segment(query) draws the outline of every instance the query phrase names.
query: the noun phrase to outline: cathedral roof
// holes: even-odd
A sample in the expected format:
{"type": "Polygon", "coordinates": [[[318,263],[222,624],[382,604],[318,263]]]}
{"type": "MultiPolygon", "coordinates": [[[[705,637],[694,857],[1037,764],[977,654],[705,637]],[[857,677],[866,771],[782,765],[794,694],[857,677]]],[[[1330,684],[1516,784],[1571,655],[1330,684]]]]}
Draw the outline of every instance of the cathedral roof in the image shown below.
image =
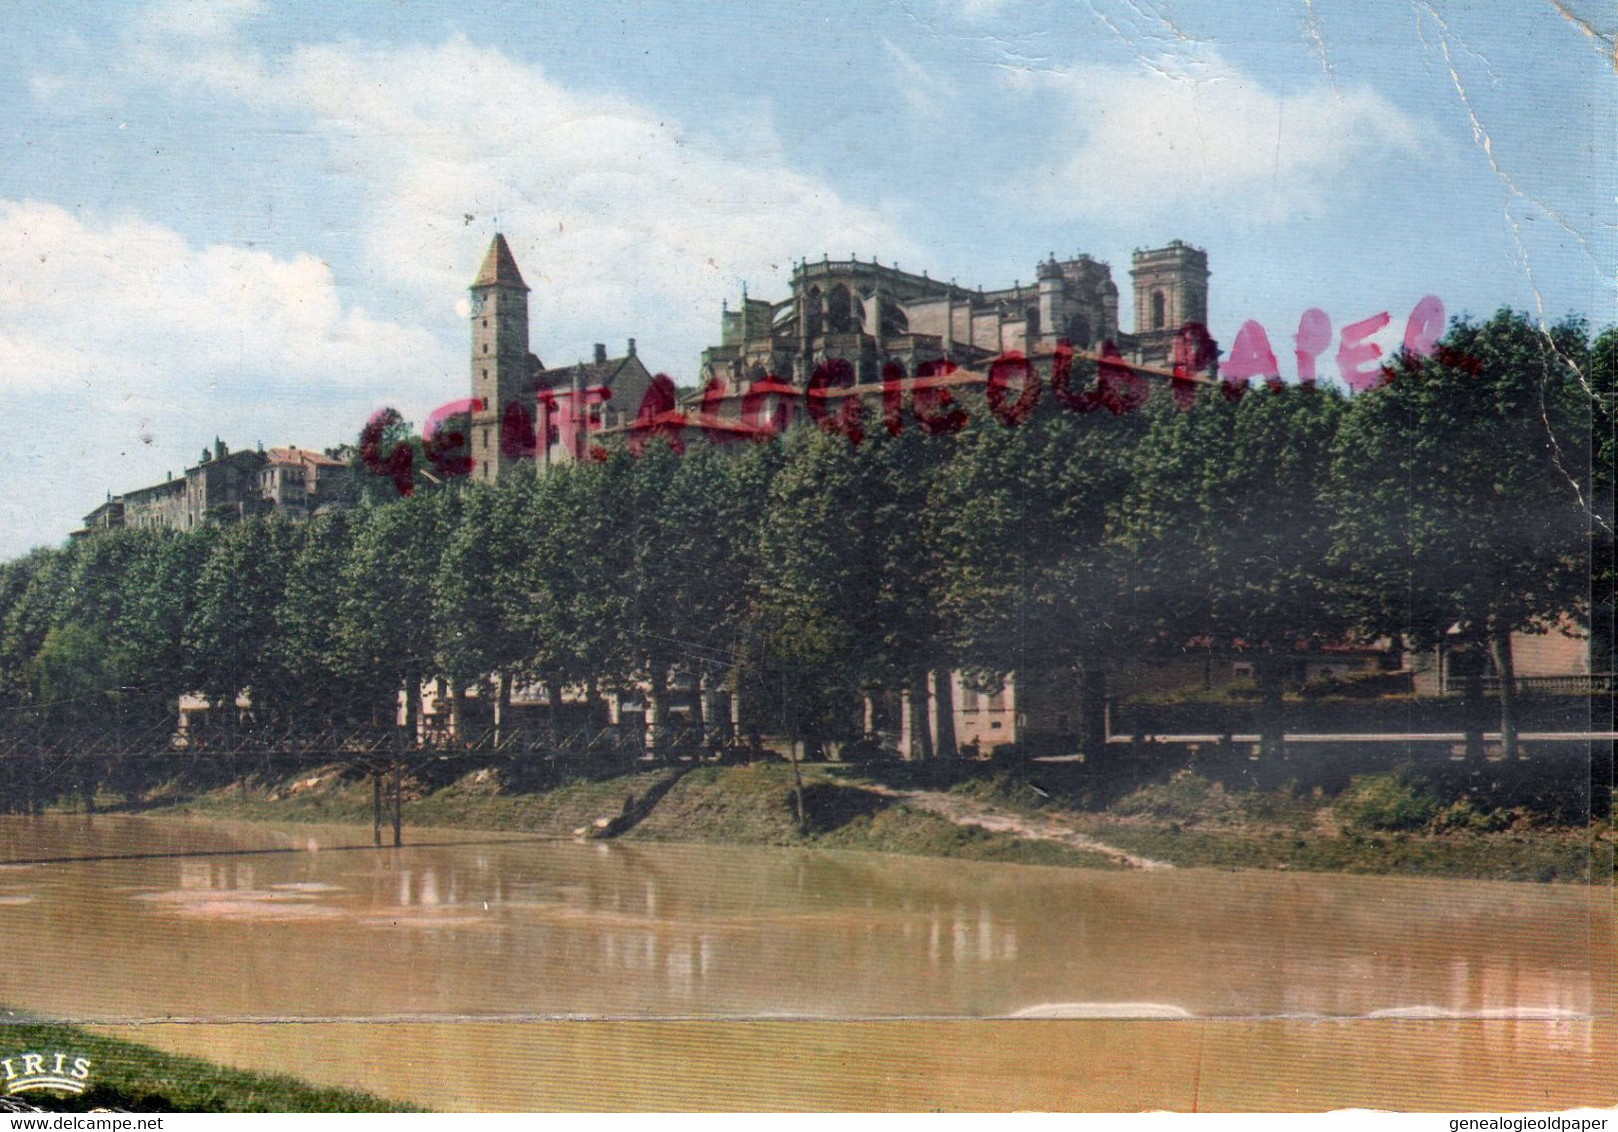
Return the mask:
{"type": "Polygon", "coordinates": [[[497,233],[491,242],[482,265],[471,287],[496,286],[506,286],[529,290],[522,278],[509,247],[502,234],[497,233]]]}

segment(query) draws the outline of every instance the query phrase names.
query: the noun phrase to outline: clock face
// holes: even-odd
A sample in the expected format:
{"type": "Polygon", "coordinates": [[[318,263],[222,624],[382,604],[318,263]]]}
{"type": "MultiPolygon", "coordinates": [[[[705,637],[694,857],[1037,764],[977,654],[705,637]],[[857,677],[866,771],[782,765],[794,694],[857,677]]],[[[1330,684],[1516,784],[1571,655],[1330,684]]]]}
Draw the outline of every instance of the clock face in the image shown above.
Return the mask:
{"type": "Polygon", "coordinates": [[[480,294],[472,296],[471,303],[471,314],[475,317],[481,314],[485,308],[486,296],[480,294]]]}

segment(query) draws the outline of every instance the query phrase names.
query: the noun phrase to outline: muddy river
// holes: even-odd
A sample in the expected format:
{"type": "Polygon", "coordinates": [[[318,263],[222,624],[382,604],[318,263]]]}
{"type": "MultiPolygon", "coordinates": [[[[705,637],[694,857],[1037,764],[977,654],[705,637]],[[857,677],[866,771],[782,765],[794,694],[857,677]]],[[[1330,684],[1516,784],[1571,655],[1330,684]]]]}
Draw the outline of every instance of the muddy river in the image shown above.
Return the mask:
{"type": "Polygon", "coordinates": [[[1310,1108],[1379,1102],[1402,1107],[1527,1107],[1614,1099],[1612,893],[1583,887],[1204,870],[1108,872],[787,849],[546,842],[457,831],[409,831],[405,849],[372,850],[368,830],[118,817],[0,818],[0,1004],[220,1060],[361,1087],[433,1107],[882,1107],[1310,1108]]]}

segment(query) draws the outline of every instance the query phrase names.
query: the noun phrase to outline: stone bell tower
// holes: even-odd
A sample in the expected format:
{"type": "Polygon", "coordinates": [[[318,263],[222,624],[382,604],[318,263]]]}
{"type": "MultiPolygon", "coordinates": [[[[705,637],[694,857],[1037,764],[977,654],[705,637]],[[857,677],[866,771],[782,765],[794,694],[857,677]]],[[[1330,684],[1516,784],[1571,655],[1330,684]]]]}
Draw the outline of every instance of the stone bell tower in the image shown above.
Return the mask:
{"type": "Polygon", "coordinates": [[[1136,335],[1164,332],[1174,333],[1186,322],[1206,324],[1209,271],[1206,252],[1176,239],[1160,249],[1135,250],[1132,258],[1131,273],[1134,289],[1134,331],[1136,335]]]}
{"type": "Polygon", "coordinates": [[[1134,293],[1134,336],[1138,363],[1155,366],[1169,366],[1172,362],[1174,341],[1182,326],[1191,322],[1206,327],[1209,271],[1206,252],[1176,239],[1164,247],[1134,251],[1132,258],[1131,271],[1134,293]]]}
{"type": "Polygon", "coordinates": [[[534,396],[530,367],[527,288],[505,239],[498,232],[491,242],[482,265],[471,287],[471,396],[481,404],[472,416],[472,456],[475,462],[472,474],[477,481],[492,481],[507,473],[516,462],[511,454],[502,450],[502,432],[532,431],[534,396]]]}

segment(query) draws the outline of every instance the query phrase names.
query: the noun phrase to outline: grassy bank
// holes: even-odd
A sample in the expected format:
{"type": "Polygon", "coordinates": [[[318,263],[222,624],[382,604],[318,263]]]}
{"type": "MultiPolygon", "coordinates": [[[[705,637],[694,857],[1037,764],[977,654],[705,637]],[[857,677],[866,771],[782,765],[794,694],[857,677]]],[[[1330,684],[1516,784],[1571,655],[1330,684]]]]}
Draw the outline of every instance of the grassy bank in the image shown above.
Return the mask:
{"type": "Polygon", "coordinates": [[[1530,783],[1511,781],[1514,768],[1487,768],[1426,775],[1406,769],[1356,776],[1336,792],[1287,780],[1275,785],[1228,786],[1216,776],[1181,770],[1139,785],[1100,785],[1077,768],[1045,767],[974,775],[949,786],[953,792],[1035,818],[1056,815],[1098,840],[1130,852],[1184,866],[1423,875],[1522,881],[1606,882],[1613,876],[1615,838],[1612,822],[1581,816],[1578,802],[1544,795],[1530,783]]]}
{"type": "MultiPolygon", "coordinates": [[[[819,765],[804,768],[805,824],[797,823],[790,767],[778,760],[748,765],[685,764],[588,777],[535,760],[480,765],[452,759],[415,763],[402,782],[406,827],[436,826],[522,832],[559,838],[609,836],[641,841],[790,845],[1051,865],[1116,868],[1117,859],[1051,837],[1057,834],[1180,866],[1415,874],[1513,880],[1583,882],[1612,876],[1614,839],[1611,821],[1589,821],[1589,798],[1546,787],[1542,771],[1527,764],[1445,765],[1424,774],[1405,769],[1347,777],[1329,786],[1256,778],[1250,766],[1167,769],[1152,775],[1103,774],[1080,763],[819,765]],[[961,802],[947,817],[894,795],[913,789],[961,802]],[[991,832],[969,823],[984,812],[1025,819],[1023,830],[991,832]]],[[[100,795],[101,808],[275,821],[370,822],[373,781],[357,766],[337,765],[235,777],[231,768],[195,764],[100,795]]]]}
{"type": "Polygon", "coordinates": [[[90,1060],[89,1087],[80,1096],[33,1092],[14,1098],[50,1111],[81,1112],[98,1109],[150,1112],[363,1112],[419,1111],[360,1091],[313,1086],[288,1076],[259,1074],[227,1068],[200,1059],[168,1054],[147,1046],[94,1033],[78,1027],[21,1019],[0,1011],[0,1058],[28,1052],[67,1053],[90,1060]]]}
{"type": "MultiPolygon", "coordinates": [[[[406,774],[401,793],[405,827],[435,826],[521,832],[560,838],[609,835],[637,841],[803,846],[1020,863],[1103,868],[1118,867],[1109,857],[1059,844],[963,826],[864,787],[823,766],[804,769],[805,827],[797,823],[791,768],[777,761],[735,766],[700,765],[631,772],[603,778],[548,778],[510,767],[450,768],[449,764],[429,763],[406,774]]],[[[175,813],[269,821],[301,821],[367,824],[372,820],[372,780],[355,767],[330,765],[283,778],[257,777],[232,781],[197,776],[175,777],[130,794],[101,794],[97,804],[102,810],[175,813]]]]}

